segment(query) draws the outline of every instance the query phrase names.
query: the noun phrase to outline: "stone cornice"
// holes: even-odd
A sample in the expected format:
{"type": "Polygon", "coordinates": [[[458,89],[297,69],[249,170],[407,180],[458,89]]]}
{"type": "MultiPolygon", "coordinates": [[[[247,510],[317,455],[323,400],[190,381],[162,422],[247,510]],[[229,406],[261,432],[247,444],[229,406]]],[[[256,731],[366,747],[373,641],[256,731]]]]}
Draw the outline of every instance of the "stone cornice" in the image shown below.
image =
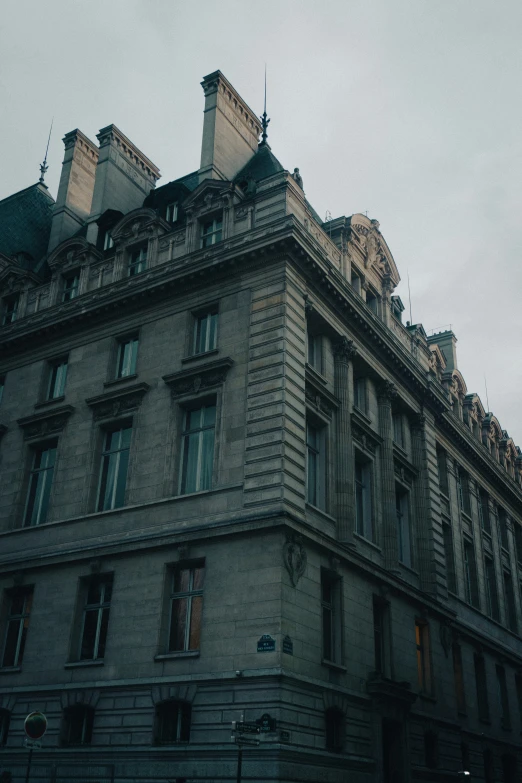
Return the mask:
{"type": "Polygon", "coordinates": [[[325,381],[310,367],[306,367],[305,374],[306,383],[305,390],[305,395],[306,401],[310,406],[326,416],[331,417],[333,413],[339,406],[340,402],[337,397],[327,390],[324,385],[325,381]]]}
{"type": "Polygon", "coordinates": [[[112,390],[100,395],[86,399],[86,404],[93,410],[93,416],[96,421],[104,419],[111,419],[120,418],[135,411],[141,404],[143,397],[150,387],[145,383],[138,383],[124,388],[112,390]]]}
{"type": "Polygon", "coordinates": [[[356,409],[354,409],[351,414],[352,432],[354,440],[358,442],[364,449],[375,453],[377,447],[382,444],[383,440],[379,434],[372,429],[367,418],[356,409]]]}
{"type": "Polygon", "coordinates": [[[175,397],[192,394],[196,394],[200,392],[216,388],[224,383],[227,373],[234,363],[230,357],[226,357],[222,359],[219,359],[163,376],[164,382],[170,387],[172,396],[175,397]]]}
{"type": "Polygon", "coordinates": [[[74,407],[70,405],[65,405],[49,411],[41,412],[17,420],[18,425],[22,428],[25,440],[44,437],[57,434],[63,430],[69,417],[74,411],[74,407]]]}

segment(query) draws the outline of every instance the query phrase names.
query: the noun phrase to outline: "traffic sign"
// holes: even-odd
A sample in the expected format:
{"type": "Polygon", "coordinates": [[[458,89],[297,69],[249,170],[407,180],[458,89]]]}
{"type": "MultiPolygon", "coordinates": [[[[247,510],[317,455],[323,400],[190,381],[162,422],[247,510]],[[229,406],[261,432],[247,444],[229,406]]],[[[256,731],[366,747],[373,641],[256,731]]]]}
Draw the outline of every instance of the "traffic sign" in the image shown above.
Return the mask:
{"type": "Polygon", "coordinates": [[[261,729],[260,730],[260,726],[255,723],[251,722],[236,722],[235,729],[238,733],[243,734],[259,734],[261,729]]]}
{"type": "Polygon", "coordinates": [[[46,732],[48,723],[45,715],[39,711],[34,711],[26,717],[24,724],[24,729],[29,740],[40,740],[46,732]]]}
{"type": "Polygon", "coordinates": [[[256,746],[260,744],[260,740],[259,740],[254,737],[250,735],[235,735],[234,740],[236,744],[243,745],[243,744],[248,745],[256,745],[256,746]]]}

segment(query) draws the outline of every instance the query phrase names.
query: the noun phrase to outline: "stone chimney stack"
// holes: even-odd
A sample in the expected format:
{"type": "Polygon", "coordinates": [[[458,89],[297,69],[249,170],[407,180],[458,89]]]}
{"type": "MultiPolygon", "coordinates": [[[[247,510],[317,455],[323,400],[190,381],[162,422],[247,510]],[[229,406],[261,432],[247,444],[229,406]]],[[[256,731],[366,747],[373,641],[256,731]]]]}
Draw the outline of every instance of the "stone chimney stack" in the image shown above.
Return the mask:
{"type": "Polygon", "coordinates": [[[457,362],[456,345],[457,339],[451,330],[446,330],[446,331],[435,334],[428,337],[428,344],[432,345],[433,344],[437,345],[444,355],[446,362],[446,371],[452,371],[458,369],[457,362]]]}
{"type": "Polygon", "coordinates": [[[74,235],[90,215],[94,188],[96,167],[98,160],[98,148],[77,128],[64,136],[65,151],[57,198],[53,210],[53,216],[48,251],[52,250],[61,242],[74,235]]]}
{"type": "Polygon", "coordinates": [[[258,149],[258,141],[261,130],[259,118],[255,115],[219,70],[205,77],[201,83],[205,94],[205,102],[201,160],[199,175],[200,182],[207,178],[232,180],[258,149]]]}

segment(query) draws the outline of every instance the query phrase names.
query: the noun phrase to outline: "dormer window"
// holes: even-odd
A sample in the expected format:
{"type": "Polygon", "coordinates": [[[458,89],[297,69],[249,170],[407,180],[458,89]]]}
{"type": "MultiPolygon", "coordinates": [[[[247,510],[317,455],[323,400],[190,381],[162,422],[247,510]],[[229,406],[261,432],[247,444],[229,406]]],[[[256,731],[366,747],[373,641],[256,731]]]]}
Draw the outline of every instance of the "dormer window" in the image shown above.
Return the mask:
{"type": "Polygon", "coordinates": [[[205,248],[215,244],[222,240],[222,224],[223,226],[222,216],[220,215],[212,220],[206,221],[201,224],[201,248],[205,248]]]}
{"type": "Polygon", "coordinates": [[[19,295],[15,294],[4,298],[3,303],[3,312],[2,325],[7,325],[13,323],[17,318],[18,307],[19,299],[19,295]]]}
{"type": "Polygon", "coordinates": [[[143,272],[147,266],[147,245],[135,250],[131,254],[128,270],[128,276],[134,276],[143,272]]]}
{"type": "Polygon", "coordinates": [[[79,285],[80,279],[79,272],[77,272],[64,277],[64,281],[62,297],[62,302],[66,302],[71,300],[77,297],[79,293],[79,285]]]}
{"type": "Polygon", "coordinates": [[[366,303],[372,312],[376,315],[378,314],[378,299],[376,295],[370,290],[368,290],[366,298],[366,303]]]}
{"type": "Polygon", "coordinates": [[[178,202],[174,202],[167,205],[166,210],[166,221],[172,223],[176,222],[178,218],[178,202]]]}
{"type": "Polygon", "coordinates": [[[108,231],[104,233],[103,246],[103,250],[106,251],[112,249],[114,246],[114,241],[112,235],[108,231]]]}

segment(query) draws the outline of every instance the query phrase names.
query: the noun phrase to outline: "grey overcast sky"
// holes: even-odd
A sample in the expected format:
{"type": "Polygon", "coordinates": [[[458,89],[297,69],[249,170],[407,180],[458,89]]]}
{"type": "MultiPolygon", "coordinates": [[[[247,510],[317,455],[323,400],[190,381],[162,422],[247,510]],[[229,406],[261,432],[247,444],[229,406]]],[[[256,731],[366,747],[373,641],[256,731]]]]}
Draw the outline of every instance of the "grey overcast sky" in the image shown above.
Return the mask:
{"type": "Polygon", "coordinates": [[[203,98],[201,77],[219,68],[256,113],[263,111],[263,70],[267,62],[269,139],[273,152],[287,169],[300,168],[307,196],[319,214],[346,215],[361,211],[378,220],[403,278],[397,292],[408,308],[407,272],[410,276],[413,322],[421,322],[427,331],[451,325],[458,338],[458,361],[469,391],[477,391],[487,409],[484,379],[486,374],[490,408],[517,444],[522,445],[522,425],[518,397],[522,387],[520,352],[522,267],[521,46],[522,3],[518,0],[233,0],[89,0],[21,0],[4,5],[0,33],[0,89],[2,153],[0,199],[37,181],[51,119],[54,115],[47,181],[52,195],[56,195],[63,152],[62,136],[77,126],[94,141],[99,129],[113,122],[162,170],[161,185],[199,167],[203,98]]]}

